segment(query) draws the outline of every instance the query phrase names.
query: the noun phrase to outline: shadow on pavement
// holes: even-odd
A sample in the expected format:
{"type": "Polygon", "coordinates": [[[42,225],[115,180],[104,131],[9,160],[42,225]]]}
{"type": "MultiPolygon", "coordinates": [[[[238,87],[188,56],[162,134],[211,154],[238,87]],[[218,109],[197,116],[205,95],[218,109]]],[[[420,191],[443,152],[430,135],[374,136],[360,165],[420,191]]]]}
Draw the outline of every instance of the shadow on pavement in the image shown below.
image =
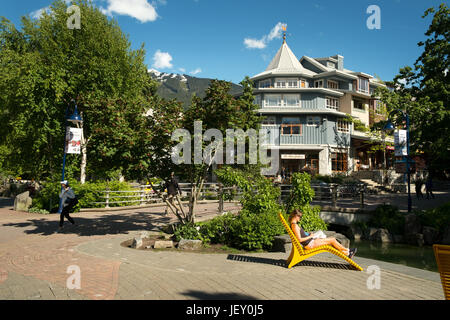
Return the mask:
{"type": "MultiPolygon", "coordinates": [[[[85,217],[77,217],[77,213],[71,215],[77,225],[72,225],[65,218],[64,229],[60,232],[63,234],[76,234],[80,236],[86,236],[105,235],[125,233],[132,231],[158,229],[158,226],[170,223],[170,217],[152,217],[147,213],[137,213],[117,214],[105,215],[98,217],[87,218],[85,217]]],[[[23,222],[11,223],[3,224],[2,226],[22,228],[27,228],[23,233],[30,234],[51,235],[57,232],[59,224],[59,220],[53,221],[43,218],[41,219],[29,219],[23,222]]]]}
{"type": "Polygon", "coordinates": [[[14,205],[14,199],[12,198],[0,198],[0,208],[4,208],[13,207],[14,205]]]}
{"type": "Polygon", "coordinates": [[[236,293],[208,293],[200,291],[190,290],[188,291],[180,293],[182,294],[191,297],[203,300],[257,300],[258,298],[247,295],[240,294],[236,293]]]}
{"type": "MultiPolygon", "coordinates": [[[[286,260],[282,259],[276,259],[257,257],[230,254],[227,256],[227,260],[231,260],[238,261],[254,263],[268,264],[287,268],[286,260]]],[[[293,267],[317,267],[338,269],[349,270],[355,270],[352,266],[344,263],[340,263],[326,262],[310,260],[304,260],[293,267]]]]}

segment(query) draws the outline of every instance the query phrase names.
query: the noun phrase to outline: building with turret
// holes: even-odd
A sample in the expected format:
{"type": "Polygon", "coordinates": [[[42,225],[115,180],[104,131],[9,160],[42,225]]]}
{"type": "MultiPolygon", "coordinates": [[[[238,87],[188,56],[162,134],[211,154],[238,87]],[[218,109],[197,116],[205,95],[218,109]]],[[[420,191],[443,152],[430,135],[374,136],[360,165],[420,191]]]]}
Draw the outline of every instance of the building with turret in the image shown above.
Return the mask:
{"type": "Polygon", "coordinates": [[[368,74],[349,70],[344,67],[344,57],[340,55],[321,58],[301,57],[299,60],[289,47],[284,36],[282,45],[265,71],[253,76],[255,102],[259,107],[258,112],[265,117],[262,126],[268,133],[266,144],[270,150],[279,149],[280,167],[292,173],[307,169],[316,173],[326,175],[338,173],[349,173],[363,169],[373,169],[381,167],[383,160],[383,152],[373,153],[369,152],[370,145],[374,142],[374,138],[362,131],[355,130],[355,126],[349,119],[348,115],[358,120],[359,126],[368,127],[383,118],[381,103],[372,97],[373,90],[384,84],[368,74]]]}

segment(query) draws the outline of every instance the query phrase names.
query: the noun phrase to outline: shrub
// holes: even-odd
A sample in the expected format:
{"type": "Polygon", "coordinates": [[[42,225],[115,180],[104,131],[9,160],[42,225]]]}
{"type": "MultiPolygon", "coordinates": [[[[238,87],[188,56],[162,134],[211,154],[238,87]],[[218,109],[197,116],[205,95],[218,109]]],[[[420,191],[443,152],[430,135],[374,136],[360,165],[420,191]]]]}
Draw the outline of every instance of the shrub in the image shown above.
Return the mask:
{"type": "Polygon", "coordinates": [[[214,244],[221,243],[229,243],[230,231],[230,227],[232,224],[235,217],[232,213],[226,213],[226,214],[216,217],[208,222],[198,223],[200,227],[200,233],[205,241],[210,242],[214,244]]]}
{"type": "Polygon", "coordinates": [[[242,210],[241,214],[234,219],[230,227],[230,245],[238,249],[251,250],[271,249],[274,237],[274,236],[286,233],[281,223],[278,219],[275,212],[268,212],[260,214],[253,214],[242,210]]]}
{"type": "Polygon", "coordinates": [[[45,210],[46,209],[31,208],[27,211],[30,213],[48,214],[49,214],[49,211],[45,210]]]}
{"type": "Polygon", "coordinates": [[[307,232],[321,230],[327,230],[327,224],[320,218],[319,214],[321,209],[320,206],[316,206],[312,207],[309,204],[304,206],[301,209],[303,213],[302,218],[300,222],[300,224],[305,231],[307,232]]]}
{"type": "Polygon", "coordinates": [[[436,228],[442,235],[446,230],[446,228],[450,226],[450,202],[447,203],[436,208],[420,211],[415,212],[418,216],[420,220],[422,225],[433,227],[436,228]]]}
{"type": "Polygon", "coordinates": [[[403,232],[405,220],[404,215],[400,213],[397,207],[389,205],[379,205],[376,209],[372,215],[367,223],[367,225],[371,227],[382,228],[388,229],[390,233],[398,234],[402,234],[403,232]]]}
{"type": "Polygon", "coordinates": [[[190,223],[186,223],[188,224],[178,225],[174,231],[174,233],[176,241],[180,241],[182,239],[198,240],[202,240],[202,242],[208,242],[208,240],[203,237],[199,231],[200,227],[196,224],[190,223]]]}

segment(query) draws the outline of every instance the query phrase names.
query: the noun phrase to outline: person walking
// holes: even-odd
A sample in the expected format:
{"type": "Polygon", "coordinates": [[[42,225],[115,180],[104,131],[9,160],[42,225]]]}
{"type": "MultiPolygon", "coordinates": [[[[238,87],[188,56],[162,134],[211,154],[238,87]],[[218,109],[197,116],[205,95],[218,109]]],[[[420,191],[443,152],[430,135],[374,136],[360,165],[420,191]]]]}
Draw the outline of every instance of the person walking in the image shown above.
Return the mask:
{"type": "Polygon", "coordinates": [[[416,193],[417,199],[422,198],[424,198],[424,196],[421,190],[423,183],[423,182],[420,176],[417,175],[416,177],[415,184],[416,193]]]}
{"type": "Polygon", "coordinates": [[[429,173],[425,184],[426,190],[427,200],[428,198],[429,200],[430,194],[433,200],[436,197],[433,194],[432,189],[433,185],[432,184],[432,177],[431,173],[429,173]]]}
{"type": "MultiPolygon", "coordinates": [[[[165,189],[167,189],[168,196],[167,199],[170,204],[175,207],[177,214],[178,210],[175,205],[173,199],[179,194],[177,193],[181,194],[181,190],[179,186],[178,182],[174,175],[174,172],[171,172],[171,174],[170,178],[165,184],[165,189]]],[[[168,205],[165,210],[165,215],[169,214],[168,213],[168,205]]]]}
{"type": "Polygon", "coordinates": [[[63,209],[62,210],[60,214],[59,232],[63,229],[64,221],[64,217],[66,217],[69,222],[73,225],[75,225],[75,221],[73,219],[69,214],[73,209],[78,202],[78,200],[73,190],[71,189],[67,180],[65,180],[60,182],[63,189],[59,195],[59,197],[61,200],[63,209]]]}

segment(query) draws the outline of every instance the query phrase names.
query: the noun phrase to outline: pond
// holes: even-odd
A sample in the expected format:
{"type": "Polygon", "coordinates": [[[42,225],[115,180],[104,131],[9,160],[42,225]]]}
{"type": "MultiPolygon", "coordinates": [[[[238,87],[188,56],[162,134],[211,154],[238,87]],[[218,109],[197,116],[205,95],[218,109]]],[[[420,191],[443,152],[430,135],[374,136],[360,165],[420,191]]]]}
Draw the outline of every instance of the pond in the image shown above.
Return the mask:
{"type": "Polygon", "coordinates": [[[402,244],[392,244],[371,242],[364,240],[352,241],[350,247],[357,247],[358,250],[356,255],[361,257],[399,264],[430,271],[438,272],[438,268],[436,262],[432,246],[425,246],[421,247],[402,244]]]}

